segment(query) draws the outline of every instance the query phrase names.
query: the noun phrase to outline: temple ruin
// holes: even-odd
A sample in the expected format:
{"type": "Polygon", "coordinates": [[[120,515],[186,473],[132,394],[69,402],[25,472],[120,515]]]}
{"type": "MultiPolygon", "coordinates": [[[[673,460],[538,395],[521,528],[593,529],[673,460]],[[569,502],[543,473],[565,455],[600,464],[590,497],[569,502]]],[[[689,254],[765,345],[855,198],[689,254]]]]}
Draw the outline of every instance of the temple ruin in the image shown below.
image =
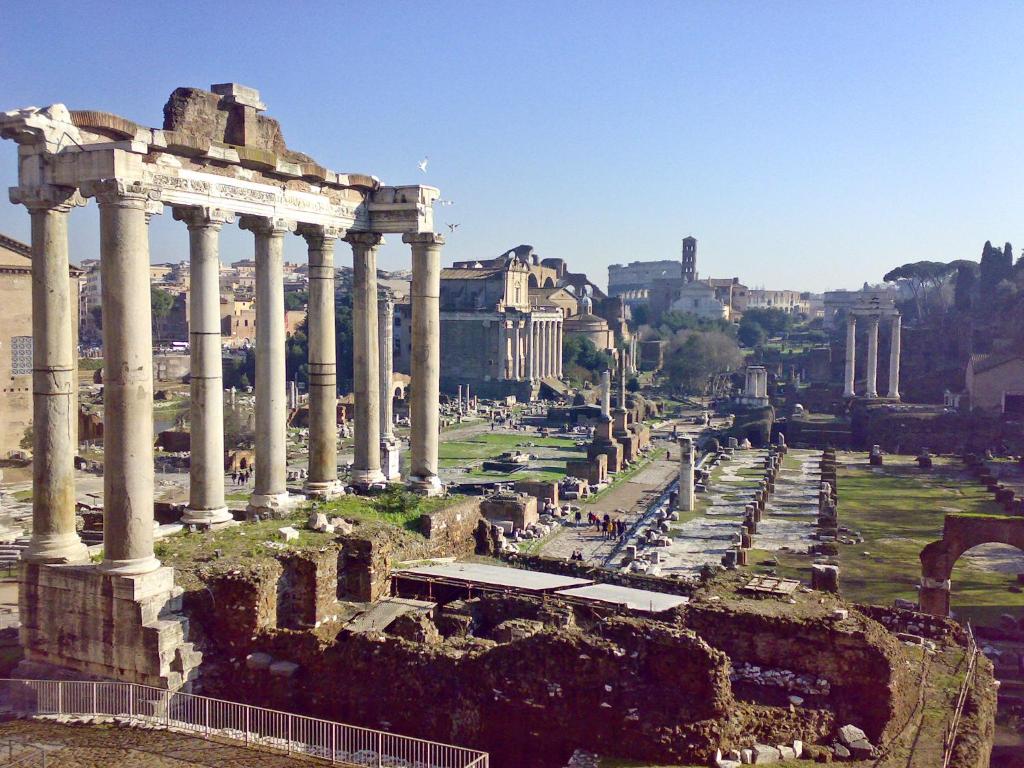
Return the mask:
{"type": "Polygon", "coordinates": [[[399,234],[412,251],[412,299],[411,488],[426,494],[438,494],[439,286],[442,238],[433,232],[432,204],[440,192],[426,185],[386,186],[372,175],[334,172],[287,146],[278,122],[265,116],[258,90],[226,82],[209,89],[177,88],[165,106],[162,128],[148,128],[114,114],[55,105],[0,114],[0,136],[18,143],[19,179],[9,198],[27,208],[32,220],[34,482],[33,533],[19,579],[26,663],[173,688],[184,685],[199,660],[187,641],[172,570],[154,556],[153,386],[148,223],[166,207],[189,229],[192,290],[191,365],[191,494],[183,522],[206,529],[230,522],[224,495],[223,387],[218,302],[218,236],[225,223],[253,232],[256,269],[256,484],[248,507],[250,515],[272,516],[292,503],[286,483],[286,393],[282,250],[286,234],[303,236],[309,252],[310,419],[308,495],[328,497],[337,493],[334,250],[339,239],[352,246],[354,270],[355,386],[358,430],[353,484],[366,488],[396,478],[397,455],[381,414],[381,366],[376,259],[384,234],[399,234]],[[73,317],[68,286],[68,215],[91,198],[99,205],[104,363],[105,455],[102,563],[92,564],[75,528],[74,464],[77,405],[73,317]]]}

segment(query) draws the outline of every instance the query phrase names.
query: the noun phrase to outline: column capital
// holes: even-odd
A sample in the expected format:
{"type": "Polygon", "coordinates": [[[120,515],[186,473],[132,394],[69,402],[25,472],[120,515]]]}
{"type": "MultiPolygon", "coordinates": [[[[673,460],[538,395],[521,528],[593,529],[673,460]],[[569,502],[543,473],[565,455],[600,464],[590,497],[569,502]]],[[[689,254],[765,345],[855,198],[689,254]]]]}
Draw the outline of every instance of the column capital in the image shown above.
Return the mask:
{"type": "Polygon", "coordinates": [[[392,293],[388,290],[378,291],[378,307],[389,313],[393,312],[395,301],[392,293]]]}
{"type": "Polygon", "coordinates": [[[344,240],[354,247],[369,248],[377,248],[385,242],[383,234],[376,232],[350,232],[344,236],[344,240]]]}
{"type": "Polygon", "coordinates": [[[445,244],[445,239],[440,233],[426,232],[424,233],[407,233],[402,235],[402,242],[411,245],[436,246],[441,246],[445,244]]]}
{"type": "Polygon", "coordinates": [[[87,202],[77,189],[52,185],[43,185],[30,187],[10,187],[9,192],[10,202],[14,204],[22,204],[31,212],[51,210],[65,213],[78,206],[85,206],[87,202]]]}
{"type": "Polygon", "coordinates": [[[269,217],[250,215],[244,215],[239,218],[239,227],[257,234],[275,237],[283,237],[284,233],[294,232],[298,226],[296,221],[278,217],[269,217]]]}
{"type": "Polygon", "coordinates": [[[209,229],[218,230],[226,223],[234,223],[235,217],[233,212],[213,207],[203,206],[177,206],[172,209],[173,220],[185,222],[189,230],[198,229],[209,229]]]}
{"type": "Polygon", "coordinates": [[[160,190],[154,186],[140,180],[134,180],[115,178],[82,182],[81,193],[86,197],[95,197],[99,206],[110,206],[134,208],[145,208],[148,213],[155,213],[153,203],[160,205],[161,195],[160,190]]]}
{"type": "Polygon", "coordinates": [[[306,223],[299,223],[296,228],[295,232],[306,240],[308,248],[320,248],[332,246],[335,240],[346,237],[347,231],[341,227],[326,225],[321,225],[306,223]]]}

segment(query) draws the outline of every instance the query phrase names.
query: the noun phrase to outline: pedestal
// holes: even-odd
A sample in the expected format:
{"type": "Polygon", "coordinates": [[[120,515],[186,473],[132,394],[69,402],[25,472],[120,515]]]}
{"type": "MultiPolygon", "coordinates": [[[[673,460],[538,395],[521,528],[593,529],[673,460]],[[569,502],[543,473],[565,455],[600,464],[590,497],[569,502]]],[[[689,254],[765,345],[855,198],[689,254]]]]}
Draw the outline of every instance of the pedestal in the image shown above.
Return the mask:
{"type": "Polygon", "coordinates": [[[105,678],[175,690],[187,685],[194,676],[202,657],[187,640],[188,620],[180,614],[182,589],[174,585],[174,569],[163,566],[147,573],[127,576],[112,575],[93,565],[47,565],[22,562],[19,573],[20,641],[26,657],[16,673],[22,676],[65,676],[105,678]]]}
{"type": "Polygon", "coordinates": [[[388,440],[381,440],[381,468],[387,482],[396,482],[400,480],[400,459],[401,445],[400,441],[396,439],[388,440]]]}

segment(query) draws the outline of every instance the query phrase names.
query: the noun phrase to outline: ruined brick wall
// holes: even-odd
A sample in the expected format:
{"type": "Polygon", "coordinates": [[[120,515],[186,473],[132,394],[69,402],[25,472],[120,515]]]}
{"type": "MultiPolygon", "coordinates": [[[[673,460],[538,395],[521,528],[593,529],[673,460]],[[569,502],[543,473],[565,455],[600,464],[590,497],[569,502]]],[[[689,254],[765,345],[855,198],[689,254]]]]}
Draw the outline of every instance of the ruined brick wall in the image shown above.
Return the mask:
{"type": "Polygon", "coordinates": [[[269,559],[252,563],[243,568],[234,567],[226,570],[206,569],[198,574],[203,583],[203,587],[185,592],[183,608],[192,622],[192,629],[203,647],[215,646],[218,650],[227,653],[246,652],[256,636],[277,626],[278,596],[277,584],[283,569],[278,561],[269,559]]]}
{"type": "Polygon", "coordinates": [[[460,556],[471,554],[474,548],[474,533],[481,518],[480,498],[469,497],[460,502],[440,510],[422,515],[420,519],[420,531],[429,543],[429,548],[440,556],[460,556]]]}
{"type": "Polygon", "coordinates": [[[483,639],[430,645],[379,635],[340,635],[332,641],[318,642],[308,634],[280,633],[260,639],[259,650],[299,663],[300,671],[285,684],[275,684],[268,672],[241,669],[224,694],[259,704],[489,750],[495,766],[562,766],[577,747],[613,754],[623,752],[654,761],[682,763],[708,755],[721,736],[732,703],[726,657],[686,630],[627,619],[611,619],[603,625],[601,637],[576,628],[548,629],[504,644],[483,639]]]}
{"type": "Polygon", "coordinates": [[[313,627],[336,612],[338,576],[338,549],[333,547],[318,551],[286,552],[277,558],[282,567],[282,572],[277,581],[277,615],[276,626],[280,628],[294,628],[313,627]]]}
{"type": "Polygon", "coordinates": [[[684,622],[712,645],[728,654],[734,666],[746,663],[768,668],[781,668],[826,679],[831,687],[829,702],[841,723],[851,722],[863,728],[873,741],[891,736],[890,729],[897,729],[906,721],[916,704],[917,686],[912,674],[907,670],[898,641],[879,624],[854,612],[841,624],[827,617],[802,617],[773,615],[769,612],[735,611],[724,605],[692,604],[684,612],[684,622]]]}

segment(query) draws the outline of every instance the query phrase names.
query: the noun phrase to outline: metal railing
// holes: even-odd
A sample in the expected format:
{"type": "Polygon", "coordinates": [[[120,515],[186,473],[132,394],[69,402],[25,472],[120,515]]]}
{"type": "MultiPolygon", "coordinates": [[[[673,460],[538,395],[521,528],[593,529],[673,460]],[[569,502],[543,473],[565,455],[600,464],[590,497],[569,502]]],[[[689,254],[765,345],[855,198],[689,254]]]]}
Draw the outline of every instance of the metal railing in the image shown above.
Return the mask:
{"type": "Polygon", "coordinates": [[[953,716],[947,725],[943,735],[943,761],[942,768],[948,768],[953,755],[958,729],[977,665],[977,657],[979,652],[971,626],[968,622],[967,629],[968,644],[967,649],[967,668],[962,685],[959,690],[956,707],[953,716]]]}
{"type": "Polygon", "coordinates": [[[210,738],[228,739],[245,745],[313,758],[340,765],[370,768],[489,768],[489,755],[481,751],[233,702],[124,682],[52,681],[0,679],[0,711],[32,716],[59,716],[110,717],[128,724],[138,723],[210,738]]]}

